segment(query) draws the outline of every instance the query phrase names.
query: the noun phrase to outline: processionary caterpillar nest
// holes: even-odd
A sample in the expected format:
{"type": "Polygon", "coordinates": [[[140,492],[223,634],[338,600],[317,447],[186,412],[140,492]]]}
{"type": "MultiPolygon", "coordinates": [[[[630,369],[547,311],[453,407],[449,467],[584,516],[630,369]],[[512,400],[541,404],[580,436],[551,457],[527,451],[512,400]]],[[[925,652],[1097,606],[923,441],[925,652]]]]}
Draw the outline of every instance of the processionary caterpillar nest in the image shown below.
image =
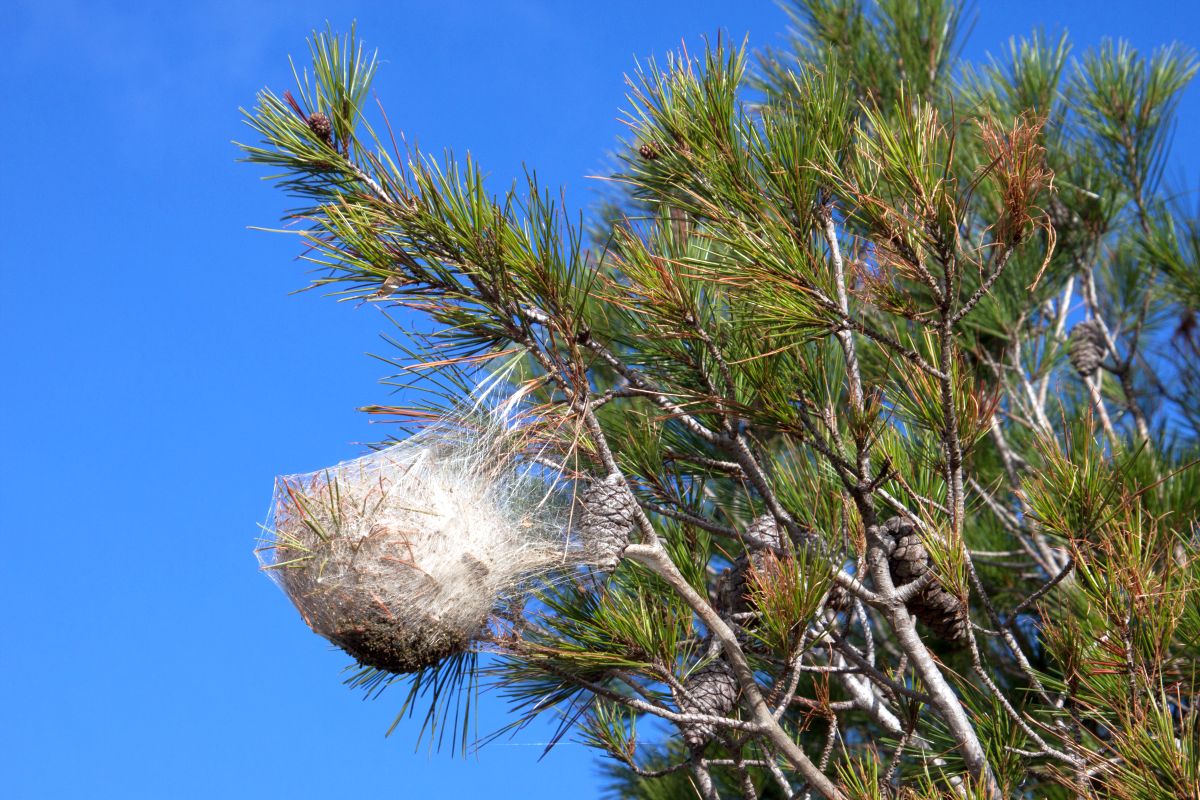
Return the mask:
{"type": "Polygon", "coordinates": [[[394,673],[416,672],[465,650],[486,633],[495,613],[538,575],[588,561],[588,548],[571,537],[571,518],[578,515],[555,482],[520,458],[521,445],[513,428],[494,420],[482,426],[436,425],[399,444],[325,470],[277,478],[266,542],[259,550],[260,561],[281,586],[311,628],[367,666],[394,673]]]}

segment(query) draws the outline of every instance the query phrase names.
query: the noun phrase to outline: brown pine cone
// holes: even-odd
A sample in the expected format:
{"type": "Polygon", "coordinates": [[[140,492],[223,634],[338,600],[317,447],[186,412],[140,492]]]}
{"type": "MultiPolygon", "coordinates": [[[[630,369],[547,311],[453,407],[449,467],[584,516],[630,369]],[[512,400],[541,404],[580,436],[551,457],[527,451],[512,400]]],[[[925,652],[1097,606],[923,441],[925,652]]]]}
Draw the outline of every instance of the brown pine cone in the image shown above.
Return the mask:
{"type": "Polygon", "coordinates": [[[910,610],[938,637],[955,646],[961,646],[966,644],[969,619],[962,601],[935,582],[920,593],[909,604],[910,610]]]}
{"type": "Polygon", "coordinates": [[[328,144],[331,141],[332,129],[331,121],[327,115],[321,112],[315,112],[308,117],[307,122],[310,129],[319,137],[328,144]]]}
{"type": "Polygon", "coordinates": [[[581,495],[582,516],[580,524],[580,533],[591,560],[601,571],[610,572],[615,570],[629,543],[629,539],[634,527],[636,500],[625,485],[612,479],[595,483],[581,495]]]}
{"type": "Polygon", "coordinates": [[[1075,325],[1070,334],[1067,347],[1069,361],[1081,377],[1087,378],[1093,375],[1099,368],[1107,351],[1107,344],[1098,321],[1092,320],[1075,325]]]}
{"type": "Polygon", "coordinates": [[[1047,215],[1054,229],[1059,234],[1061,242],[1064,234],[1069,230],[1072,223],[1074,215],[1072,211],[1065,205],[1057,194],[1051,196],[1047,209],[1047,215]]]}
{"type": "Polygon", "coordinates": [[[742,537],[747,547],[751,552],[771,550],[779,551],[782,546],[782,534],[779,526],[772,514],[763,514],[753,520],[746,529],[742,537]]]}
{"type": "Polygon", "coordinates": [[[741,536],[749,554],[736,558],[732,566],[726,569],[717,580],[716,588],[718,607],[724,614],[729,615],[748,612],[752,609],[747,596],[750,588],[749,575],[751,568],[760,570],[764,568],[766,552],[779,552],[782,545],[780,528],[772,515],[765,514],[753,519],[741,536]]]}
{"type": "Polygon", "coordinates": [[[833,612],[838,613],[851,609],[853,599],[849,592],[841,586],[835,582],[831,586],[825,603],[825,607],[833,612]]]}
{"type": "MultiPolygon", "coordinates": [[[[730,669],[723,660],[717,659],[690,676],[684,684],[686,695],[677,697],[680,712],[725,717],[735,706],[738,694],[738,684],[730,669]]],[[[701,722],[697,723],[684,723],[680,725],[684,741],[693,750],[699,750],[716,735],[718,725],[714,723],[701,722]]]]}
{"type": "MultiPolygon", "coordinates": [[[[969,616],[966,608],[959,598],[944,589],[938,581],[934,581],[907,602],[908,610],[929,628],[934,634],[952,644],[961,645],[966,639],[969,616]]],[[[892,543],[889,559],[889,571],[896,586],[900,587],[922,576],[930,567],[930,557],[915,528],[905,517],[897,516],[889,519],[882,526],[884,534],[892,543]]]]}
{"type": "Polygon", "coordinates": [[[715,587],[717,608],[723,616],[730,617],[736,614],[746,613],[751,610],[747,597],[749,590],[748,578],[749,560],[743,556],[736,559],[731,567],[725,569],[718,578],[715,587]]]}

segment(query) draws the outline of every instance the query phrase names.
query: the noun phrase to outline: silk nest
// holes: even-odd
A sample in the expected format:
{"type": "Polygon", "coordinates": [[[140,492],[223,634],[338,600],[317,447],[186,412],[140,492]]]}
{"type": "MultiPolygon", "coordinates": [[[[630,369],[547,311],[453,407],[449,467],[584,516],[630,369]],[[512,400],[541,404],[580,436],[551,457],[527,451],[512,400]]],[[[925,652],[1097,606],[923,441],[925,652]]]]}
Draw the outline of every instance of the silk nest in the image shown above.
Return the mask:
{"type": "Polygon", "coordinates": [[[535,581],[594,560],[572,532],[572,519],[578,517],[571,490],[531,459],[518,429],[495,414],[482,422],[443,421],[398,444],[328,469],[277,478],[265,538],[257,553],[263,568],[275,579],[311,628],[363,664],[391,673],[412,673],[436,664],[486,638],[498,615],[518,602],[535,581]]]}

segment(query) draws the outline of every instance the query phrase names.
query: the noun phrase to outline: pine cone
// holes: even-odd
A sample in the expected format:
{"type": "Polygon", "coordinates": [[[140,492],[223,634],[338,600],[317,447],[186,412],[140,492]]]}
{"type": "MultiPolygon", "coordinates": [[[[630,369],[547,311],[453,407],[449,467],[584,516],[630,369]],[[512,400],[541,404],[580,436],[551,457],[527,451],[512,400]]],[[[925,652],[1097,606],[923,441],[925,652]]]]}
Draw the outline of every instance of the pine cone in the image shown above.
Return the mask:
{"type": "MultiPolygon", "coordinates": [[[[737,701],[738,687],[736,679],[725,662],[719,659],[707,665],[690,676],[684,684],[687,697],[677,697],[680,712],[724,717],[733,709],[737,701]]],[[[715,736],[718,727],[715,723],[699,722],[695,723],[684,723],[680,726],[684,741],[693,750],[699,750],[715,736]]]]}
{"type": "Polygon", "coordinates": [[[750,604],[748,600],[749,586],[748,579],[749,559],[742,555],[734,561],[732,566],[724,570],[718,578],[716,585],[717,607],[722,614],[727,617],[747,612],[751,610],[750,604]]]}
{"type": "Polygon", "coordinates": [[[1092,320],[1077,324],[1071,331],[1068,341],[1068,356],[1071,363],[1081,377],[1087,378],[1093,375],[1101,365],[1107,351],[1107,344],[1098,321],[1092,320]]]}
{"type": "Polygon", "coordinates": [[[580,530],[585,545],[594,564],[602,571],[609,572],[615,570],[629,543],[629,537],[634,527],[636,501],[626,486],[613,479],[591,485],[583,494],[580,500],[583,509],[580,530]]]}
{"type": "Polygon", "coordinates": [[[656,160],[660,155],[654,145],[649,143],[643,143],[639,148],[639,153],[642,158],[648,161],[656,160]]]}
{"type": "MultiPolygon", "coordinates": [[[[731,576],[725,583],[731,589],[741,591],[742,599],[740,611],[749,610],[743,596],[748,591],[747,578],[747,567],[751,565],[756,569],[763,570],[765,562],[764,555],[768,550],[784,557],[782,530],[772,515],[764,514],[753,520],[744,533],[742,537],[749,550],[749,559],[739,559],[735,566],[743,565],[739,577],[731,576]]],[[[844,611],[851,607],[852,598],[847,591],[835,583],[830,588],[825,607],[836,612],[844,611]]],[[[803,546],[803,541],[797,542],[797,546],[803,546]]],[[[725,570],[728,575],[732,570],[725,570]]]]}
{"type": "Polygon", "coordinates": [[[752,521],[743,534],[743,539],[751,553],[771,550],[778,551],[782,546],[782,532],[773,515],[769,514],[763,514],[752,521]]]}
{"type": "Polygon", "coordinates": [[[961,646],[966,643],[969,623],[969,618],[963,604],[959,598],[935,583],[917,595],[909,605],[910,610],[938,637],[955,646],[961,646]]]}
{"type": "Polygon", "coordinates": [[[749,575],[751,568],[762,570],[765,564],[764,556],[768,552],[779,552],[782,546],[781,531],[774,517],[767,513],[754,519],[741,536],[749,554],[736,558],[732,566],[726,569],[717,580],[716,589],[718,607],[726,616],[748,612],[752,609],[747,596],[750,588],[749,575]]]}
{"type": "Polygon", "coordinates": [[[849,592],[837,583],[833,583],[830,589],[825,603],[825,607],[833,612],[838,613],[849,610],[852,605],[852,598],[849,592]]]}
{"type": "Polygon", "coordinates": [[[327,115],[321,112],[315,112],[308,117],[307,122],[310,129],[319,137],[328,144],[331,141],[332,129],[331,121],[327,115]]]}
{"type": "MultiPolygon", "coordinates": [[[[952,644],[962,644],[966,637],[969,618],[966,608],[959,598],[944,589],[938,581],[935,580],[908,602],[908,610],[929,628],[934,634],[952,644]]],[[[913,525],[905,517],[895,516],[883,523],[883,533],[893,543],[889,557],[889,569],[893,581],[898,588],[918,578],[930,569],[930,557],[913,525]]]]}
{"type": "Polygon", "coordinates": [[[919,536],[912,525],[902,517],[893,517],[886,522],[884,528],[892,537],[894,545],[889,556],[889,567],[894,583],[898,586],[906,584],[918,578],[928,570],[929,556],[919,536]]]}

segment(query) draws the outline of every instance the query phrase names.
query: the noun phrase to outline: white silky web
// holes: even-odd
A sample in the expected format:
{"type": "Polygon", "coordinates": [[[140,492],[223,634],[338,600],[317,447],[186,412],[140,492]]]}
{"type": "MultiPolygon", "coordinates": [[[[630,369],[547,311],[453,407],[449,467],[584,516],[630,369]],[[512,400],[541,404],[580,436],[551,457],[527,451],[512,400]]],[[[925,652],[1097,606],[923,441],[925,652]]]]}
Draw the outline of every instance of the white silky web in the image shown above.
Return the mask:
{"type": "Polygon", "coordinates": [[[570,538],[570,504],[548,478],[520,458],[519,434],[498,415],[487,414],[463,421],[437,423],[404,442],[321,471],[278,478],[263,546],[258,549],[260,562],[284,590],[311,628],[366,665],[394,673],[415,672],[465,650],[486,632],[494,613],[536,576],[586,561],[583,550],[570,538]]]}

